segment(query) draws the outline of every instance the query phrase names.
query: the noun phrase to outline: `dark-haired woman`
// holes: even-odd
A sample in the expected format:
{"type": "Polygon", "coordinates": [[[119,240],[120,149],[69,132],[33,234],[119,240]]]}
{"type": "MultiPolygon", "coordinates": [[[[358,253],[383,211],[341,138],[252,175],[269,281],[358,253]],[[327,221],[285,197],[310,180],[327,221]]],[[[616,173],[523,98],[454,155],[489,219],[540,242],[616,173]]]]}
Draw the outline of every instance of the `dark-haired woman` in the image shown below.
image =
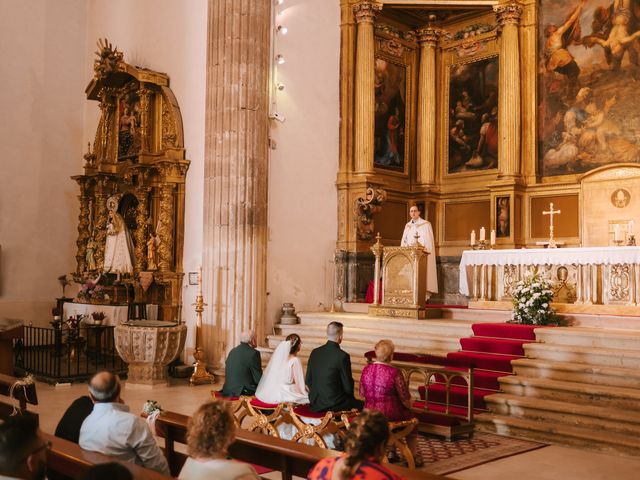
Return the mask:
{"type": "Polygon", "coordinates": [[[397,480],[401,478],[380,464],[380,460],[384,456],[389,436],[389,428],[387,420],[382,413],[371,410],[364,410],[352,423],[345,437],[345,452],[341,457],[325,458],[318,462],[309,473],[307,477],[308,480],[346,480],[350,479],[363,480],[397,480]]]}
{"type": "Polygon", "coordinates": [[[260,401],[272,404],[286,402],[291,402],[299,404],[309,404],[308,394],[304,379],[302,365],[297,355],[301,346],[301,338],[296,334],[290,334],[278,346],[274,352],[258,385],[256,392],[256,396],[260,401]]]}

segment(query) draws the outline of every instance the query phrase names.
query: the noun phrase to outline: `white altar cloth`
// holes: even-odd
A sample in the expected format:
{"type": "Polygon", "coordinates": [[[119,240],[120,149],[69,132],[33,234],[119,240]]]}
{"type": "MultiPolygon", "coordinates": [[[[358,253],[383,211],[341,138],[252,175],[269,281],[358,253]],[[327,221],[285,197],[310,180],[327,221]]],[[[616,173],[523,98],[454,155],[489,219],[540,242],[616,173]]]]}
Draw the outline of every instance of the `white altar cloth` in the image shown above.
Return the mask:
{"type": "MultiPolygon", "coordinates": [[[[72,316],[79,315],[90,315],[86,323],[94,323],[90,313],[99,312],[103,312],[105,315],[104,325],[118,325],[128,320],[128,305],[102,305],[78,303],[74,303],[66,302],[63,307],[63,321],[72,316]]],[[[158,305],[152,304],[147,304],[147,320],[157,320],[158,309],[158,305]]]]}
{"type": "Polygon", "coordinates": [[[493,250],[464,250],[460,263],[459,288],[460,293],[469,296],[467,273],[467,266],[482,265],[593,265],[640,264],[640,246],[621,247],[607,246],[605,247],[584,247],[549,249],[515,249],[493,250]]]}

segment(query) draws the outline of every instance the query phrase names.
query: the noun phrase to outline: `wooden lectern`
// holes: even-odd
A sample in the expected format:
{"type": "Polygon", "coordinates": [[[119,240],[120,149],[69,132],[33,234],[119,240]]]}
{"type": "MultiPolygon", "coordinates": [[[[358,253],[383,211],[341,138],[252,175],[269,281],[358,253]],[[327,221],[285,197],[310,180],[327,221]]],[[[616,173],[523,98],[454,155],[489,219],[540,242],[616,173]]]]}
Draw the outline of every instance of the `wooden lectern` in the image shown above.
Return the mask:
{"type": "Polygon", "coordinates": [[[380,257],[382,253],[382,305],[378,304],[379,295],[378,294],[379,282],[374,282],[374,301],[368,311],[369,315],[425,319],[425,305],[427,278],[427,253],[421,244],[404,247],[383,247],[378,233],[376,244],[371,248],[376,258],[375,263],[375,278],[379,278],[380,268],[380,257]]]}
{"type": "Polygon", "coordinates": [[[13,340],[17,338],[22,338],[24,335],[24,329],[21,324],[16,326],[10,326],[5,328],[0,324],[0,373],[11,376],[14,376],[14,357],[13,340]]]}

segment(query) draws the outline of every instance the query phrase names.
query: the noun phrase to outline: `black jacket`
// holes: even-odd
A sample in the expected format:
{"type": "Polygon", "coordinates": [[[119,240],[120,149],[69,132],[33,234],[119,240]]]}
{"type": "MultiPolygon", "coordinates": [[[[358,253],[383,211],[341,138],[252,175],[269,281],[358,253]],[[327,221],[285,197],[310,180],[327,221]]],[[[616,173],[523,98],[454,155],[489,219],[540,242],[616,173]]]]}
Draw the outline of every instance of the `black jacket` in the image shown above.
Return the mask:
{"type": "Polygon", "coordinates": [[[309,397],[312,411],[334,411],[351,409],[359,403],[354,398],[354,385],[349,354],[342,350],[338,343],[329,340],[326,344],[313,350],[308,361],[305,383],[309,386],[309,397]]]}
{"type": "Polygon", "coordinates": [[[231,350],[227,358],[225,366],[225,382],[221,393],[225,396],[253,395],[262,376],[262,371],[260,353],[254,348],[247,343],[241,343],[231,350]]]}

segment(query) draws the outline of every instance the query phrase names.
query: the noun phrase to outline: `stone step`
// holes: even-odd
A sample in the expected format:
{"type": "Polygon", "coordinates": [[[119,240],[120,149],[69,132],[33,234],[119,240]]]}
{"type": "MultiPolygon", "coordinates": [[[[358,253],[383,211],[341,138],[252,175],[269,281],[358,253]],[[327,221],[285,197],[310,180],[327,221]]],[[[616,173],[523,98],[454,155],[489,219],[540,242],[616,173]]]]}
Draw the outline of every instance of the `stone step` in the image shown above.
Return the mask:
{"type": "Polygon", "coordinates": [[[584,347],[567,345],[536,343],[524,344],[525,355],[530,358],[544,359],[561,363],[581,363],[595,365],[640,369],[640,351],[591,347],[584,347]]]}
{"type": "MultiPolygon", "coordinates": [[[[387,330],[374,330],[351,326],[344,331],[345,342],[356,343],[368,346],[366,351],[373,349],[378,340],[385,338],[391,339],[396,346],[396,351],[418,353],[430,353],[434,350],[447,351],[456,351],[460,349],[459,337],[455,335],[446,336],[428,332],[417,334],[409,329],[393,331],[387,330]]],[[[290,325],[277,324],[276,331],[283,339],[289,334],[296,333],[301,337],[303,344],[310,342],[317,346],[326,343],[326,326],[290,325]]]]}
{"type": "Polygon", "coordinates": [[[505,322],[511,318],[511,310],[505,310],[483,309],[463,308],[450,308],[442,307],[442,319],[461,321],[469,321],[474,323],[495,322],[505,322]]]}
{"type": "Polygon", "coordinates": [[[640,389],[587,384],[537,378],[514,376],[500,377],[499,382],[504,393],[518,396],[531,397],[597,406],[601,408],[624,408],[633,411],[640,411],[640,389]]]}
{"type": "Polygon", "coordinates": [[[544,378],[554,380],[620,387],[635,388],[640,388],[640,372],[634,369],[617,367],[612,367],[569,362],[564,363],[543,359],[524,358],[512,361],[512,366],[516,375],[526,377],[544,378]]]}
{"type": "Polygon", "coordinates": [[[537,398],[523,397],[499,393],[485,397],[485,401],[490,411],[495,414],[545,422],[549,424],[561,424],[593,430],[602,430],[640,437],[640,411],[630,411],[625,409],[603,408],[593,405],[578,404],[537,398]]]}
{"type": "Polygon", "coordinates": [[[597,328],[563,327],[556,327],[554,328],[542,328],[536,329],[536,337],[538,341],[547,344],[615,349],[633,350],[640,351],[640,330],[605,330],[597,328]]]}
{"type": "Polygon", "coordinates": [[[479,430],[488,431],[507,436],[517,436],[543,442],[564,444],[566,445],[636,456],[640,454],[640,438],[633,436],[599,430],[594,430],[555,423],[551,424],[534,420],[511,417],[487,413],[483,413],[475,416],[479,430]]]}

